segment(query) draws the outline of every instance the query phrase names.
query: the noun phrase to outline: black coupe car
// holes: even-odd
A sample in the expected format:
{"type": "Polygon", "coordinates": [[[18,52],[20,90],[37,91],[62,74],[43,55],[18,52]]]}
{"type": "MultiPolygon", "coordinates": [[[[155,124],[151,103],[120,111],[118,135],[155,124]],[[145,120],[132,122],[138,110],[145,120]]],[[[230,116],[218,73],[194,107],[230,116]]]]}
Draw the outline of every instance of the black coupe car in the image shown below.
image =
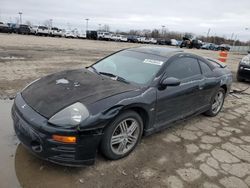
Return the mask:
{"type": "Polygon", "coordinates": [[[230,89],[232,78],[231,72],[227,68],[196,55],[173,49],[156,47],[139,47],[119,51],[101,60],[85,69],[69,70],[46,76],[33,82],[16,95],[12,111],[15,132],[23,145],[34,154],[41,158],[58,164],[78,166],[94,164],[97,150],[109,159],[115,160],[127,156],[136,146],[143,135],[148,135],[167,127],[173,122],[194,115],[202,113],[211,116],[217,115],[223,106],[224,99],[230,89]]]}
{"type": "Polygon", "coordinates": [[[249,81],[250,79],[250,51],[249,54],[247,56],[243,57],[239,64],[237,74],[237,80],[240,82],[247,80],[249,81]]]}

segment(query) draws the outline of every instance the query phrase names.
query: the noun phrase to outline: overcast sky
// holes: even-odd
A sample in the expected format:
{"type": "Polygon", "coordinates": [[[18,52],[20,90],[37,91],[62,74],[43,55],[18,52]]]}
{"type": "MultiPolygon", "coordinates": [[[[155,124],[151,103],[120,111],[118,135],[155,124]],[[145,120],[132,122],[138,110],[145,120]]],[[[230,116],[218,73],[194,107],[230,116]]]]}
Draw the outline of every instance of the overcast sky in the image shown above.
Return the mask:
{"type": "Polygon", "coordinates": [[[189,0],[127,0],[123,1],[115,0],[57,0],[43,0],[39,1],[33,0],[0,0],[0,19],[6,22],[15,22],[19,11],[23,12],[23,22],[28,20],[35,24],[43,24],[45,20],[53,19],[53,25],[66,28],[70,26],[72,28],[78,28],[85,31],[86,23],[85,18],[89,18],[89,29],[98,29],[98,24],[108,24],[113,31],[119,30],[126,31],[132,29],[160,29],[163,24],[169,31],[192,32],[198,35],[206,35],[209,28],[211,28],[210,35],[224,36],[231,39],[232,33],[243,41],[250,40],[250,0],[189,0]],[[249,30],[244,29],[249,27],[249,30]]]}

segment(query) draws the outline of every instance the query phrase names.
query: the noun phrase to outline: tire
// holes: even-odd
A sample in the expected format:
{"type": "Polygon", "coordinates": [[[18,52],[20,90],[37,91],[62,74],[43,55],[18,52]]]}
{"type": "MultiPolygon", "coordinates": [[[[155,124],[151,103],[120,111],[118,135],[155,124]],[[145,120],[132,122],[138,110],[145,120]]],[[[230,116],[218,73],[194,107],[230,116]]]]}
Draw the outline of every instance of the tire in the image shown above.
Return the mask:
{"type": "Polygon", "coordinates": [[[204,113],[207,116],[213,117],[217,115],[221,110],[223,106],[225,97],[225,90],[222,88],[220,88],[217,92],[215,96],[214,96],[212,101],[213,101],[211,105],[209,110],[204,113]],[[217,105],[215,104],[216,102],[217,104],[217,105]],[[218,107],[215,107],[216,106],[218,107]]]}
{"type": "Polygon", "coordinates": [[[140,140],[142,136],[143,128],[143,123],[142,119],[139,114],[133,111],[126,111],[119,115],[118,115],[104,131],[104,134],[101,142],[100,149],[103,155],[107,158],[111,160],[116,160],[124,157],[130,154],[135,148],[140,140]],[[111,142],[112,138],[113,140],[113,145],[111,142]],[[134,126],[132,126],[132,123],[135,123],[134,126]],[[121,131],[123,130],[121,129],[125,130],[127,131],[121,131]],[[124,126],[126,127],[128,128],[124,128],[124,126]],[[128,131],[132,131],[132,133],[130,132],[128,131]]]}

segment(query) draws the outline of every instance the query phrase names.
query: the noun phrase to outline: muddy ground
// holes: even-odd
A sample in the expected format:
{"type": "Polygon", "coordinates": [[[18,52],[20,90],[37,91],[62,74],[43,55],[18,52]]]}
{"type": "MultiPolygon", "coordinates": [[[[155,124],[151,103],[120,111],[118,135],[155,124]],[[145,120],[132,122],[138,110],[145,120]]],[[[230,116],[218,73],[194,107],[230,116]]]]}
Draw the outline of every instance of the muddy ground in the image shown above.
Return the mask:
{"type": "MultiPolygon", "coordinates": [[[[98,154],[95,166],[80,168],[71,168],[58,166],[38,159],[29,153],[19,143],[14,133],[10,116],[11,100],[1,100],[0,101],[0,187],[82,187],[148,187],[152,188],[165,187],[181,188],[186,187],[194,188],[199,187],[209,188],[226,187],[232,187],[242,188],[250,186],[250,119],[249,115],[250,109],[250,92],[248,89],[244,94],[227,97],[223,111],[217,117],[209,118],[202,115],[176,124],[171,128],[143,139],[135,151],[130,156],[118,161],[108,161],[98,154]]],[[[27,84],[33,80],[44,75],[67,69],[74,69],[88,65],[110,53],[123,48],[138,46],[137,44],[70,39],[1,34],[0,34],[0,93],[1,99],[6,99],[13,96],[27,84]]],[[[235,75],[238,63],[243,55],[239,54],[229,54],[228,66],[235,75]]],[[[186,50],[200,55],[217,58],[219,53],[203,50],[186,50]]],[[[250,83],[240,83],[234,82],[233,88],[243,89],[248,87],[250,83]]]]}

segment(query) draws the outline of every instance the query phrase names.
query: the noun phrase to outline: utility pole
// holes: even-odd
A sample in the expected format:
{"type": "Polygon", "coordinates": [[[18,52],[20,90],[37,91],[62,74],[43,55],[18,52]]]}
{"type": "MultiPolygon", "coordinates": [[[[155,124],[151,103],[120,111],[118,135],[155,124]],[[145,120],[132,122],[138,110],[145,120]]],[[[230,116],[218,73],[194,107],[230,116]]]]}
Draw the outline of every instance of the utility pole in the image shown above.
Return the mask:
{"type": "Polygon", "coordinates": [[[53,26],[53,19],[49,19],[50,23],[50,30],[53,26]]]}
{"type": "MultiPolygon", "coordinates": [[[[246,27],[245,30],[248,31],[249,31],[249,27],[246,27]]],[[[250,43],[248,49],[250,52],[250,43]]]]}
{"type": "Polygon", "coordinates": [[[99,25],[99,31],[101,31],[101,24],[97,24],[99,25]]]}
{"type": "Polygon", "coordinates": [[[230,40],[232,41],[232,45],[233,45],[233,41],[234,33],[232,33],[231,36],[230,40]]]}
{"type": "Polygon", "coordinates": [[[235,35],[235,40],[234,38],[233,46],[235,46],[238,35],[235,35]]]}
{"type": "Polygon", "coordinates": [[[19,24],[22,24],[22,15],[23,13],[22,12],[18,12],[19,16],[19,24]]]}
{"type": "Polygon", "coordinates": [[[164,38],[164,35],[165,25],[160,26],[162,27],[162,35],[164,38]]]}
{"type": "Polygon", "coordinates": [[[86,20],[86,33],[88,30],[88,24],[89,18],[84,19],[86,20]]]}
{"type": "Polygon", "coordinates": [[[215,44],[216,33],[215,32],[213,39],[213,43],[215,44]]]}
{"type": "Polygon", "coordinates": [[[207,41],[208,43],[208,39],[211,29],[211,28],[209,28],[207,34],[207,41]]]}

